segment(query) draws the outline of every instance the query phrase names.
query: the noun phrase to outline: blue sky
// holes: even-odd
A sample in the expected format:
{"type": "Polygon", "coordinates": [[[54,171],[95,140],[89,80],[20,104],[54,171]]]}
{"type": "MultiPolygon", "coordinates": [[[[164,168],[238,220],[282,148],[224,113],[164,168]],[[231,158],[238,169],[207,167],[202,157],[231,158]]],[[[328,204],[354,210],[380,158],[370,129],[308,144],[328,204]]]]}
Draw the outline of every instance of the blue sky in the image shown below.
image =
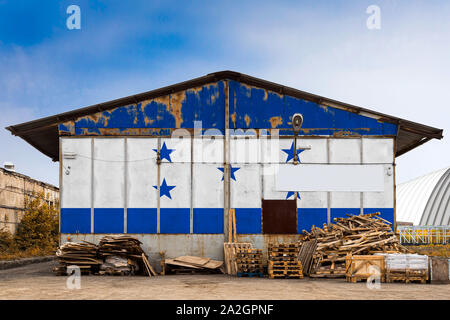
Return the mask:
{"type": "MultiPolygon", "coordinates": [[[[450,128],[450,3],[446,1],[192,1],[49,1],[0,0],[0,127],[11,125],[179,82],[220,70],[234,70],[317,94],[444,129],[444,136],[450,128]],[[374,4],[381,8],[381,30],[370,30],[366,27],[367,7],[374,4]],[[81,10],[81,30],[67,30],[67,6],[77,4],[81,10]]],[[[22,140],[0,128],[0,163],[14,161],[18,172],[58,185],[58,165],[22,140]]],[[[397,181],[401,182],[450,165],[450,144],[445,137],[442,141],[432,141],[398,158],[397,181]]]]}

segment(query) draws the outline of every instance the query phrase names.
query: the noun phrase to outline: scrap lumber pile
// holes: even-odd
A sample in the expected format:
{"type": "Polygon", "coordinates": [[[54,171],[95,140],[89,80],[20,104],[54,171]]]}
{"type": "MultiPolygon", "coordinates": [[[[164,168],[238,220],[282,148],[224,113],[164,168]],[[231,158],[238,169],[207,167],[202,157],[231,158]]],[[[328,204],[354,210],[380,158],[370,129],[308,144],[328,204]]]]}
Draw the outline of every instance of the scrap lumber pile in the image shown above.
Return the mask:
{"type": "Polygon", "coordinates": [[[98,248],[98,256],[106,261],[100,266],[100,274],[115,275],[132,275],[145,270],[149,276],[157,274],[149,270],[147,263],[148,261],[146,256],[140,245],[142,244],[138,239],[128,236],[105,236],[100,240],[98,248]]]}
{"type": "Polygon", "coordinates": [[[377,216],[381,213],[373,213],[362,215],[347,215],[349,218],[334,218],[335,223],[328,226],[324,224],[323,228],[312,227],[311,232],[303,231],[305,241],[313,240],[317,240],[317,247],[313,255],[310,273],[311,277],[346,277],[345,259],[347,255],[372,255],[376,253],[395,253],[408,252],[408,250],[400,244],[399,240],[392,230],[391,223],[377,216]]]}
{"type": "Polygon", "coordinates": [[[103,261],[97,258],[97,246],[94,244],[85,241],[81,243],[67,242],[58,248],[56,254],[59,264],[60,265],[52,269],[58,275],[67,275],[67,267],[70,266],[75,265],[79,267],[82,274],[88,274],[93,273],[97,270],[99,265],[101,265],[103,261]]]}
{"type": "Polygon", "coordinates": [[[263,277],[262,249],[242,248],[236,248],[237,277],[263,277]]]}
{"type": "Polygon", "coordinates": [[[302,265],[298,258],[299,254],[299,243],[286,243],[282,244],[269,244],[268,253],[268,270],[269,278],[299,278],[299,279],[303,278],[302,265]]]}
{"type": "Polygon", "coordinates": [[[386,268],[386,282],[393,282],[398,281],[408,283],[417,281],[421,283],[425,283],[428,279],[428,256],[424,255],[414,254],[376,254],[384,256],[386,268]]]}
{"type": "Polygon", "coordinates": [[[126,235],[122,236],[106,236],[101,239],[98,246],[85,240],[80,243],[68,242],[59,247],[56,253],[60,265],[56,267],[52,270],[59,275],[66,275],[68,266],[73,265],[78,266],[81,270],[81,274],[89,274],[128,275],[132,275],[139,272],[146,273],[150,276],[155,276],[156,274],[149,262],[147,257],[141,247],[141,243],[138,239],[126,235]]]}
{"type": "Polygon", "coordinates": [[[186,274],[201,274],[218,273],[222,273],[223,261],[218,261],[207,258],[192,256],[181,256],[174,259],[165,259],[165,263],[166,267],[165,269],[165,273],[186,274]]]}

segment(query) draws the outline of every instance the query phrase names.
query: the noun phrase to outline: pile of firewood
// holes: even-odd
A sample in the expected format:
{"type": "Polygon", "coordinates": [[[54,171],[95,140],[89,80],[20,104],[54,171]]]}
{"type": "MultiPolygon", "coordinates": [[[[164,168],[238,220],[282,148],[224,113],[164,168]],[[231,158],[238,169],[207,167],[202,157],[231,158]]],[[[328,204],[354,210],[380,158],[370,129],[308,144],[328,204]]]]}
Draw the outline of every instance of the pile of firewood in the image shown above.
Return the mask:
{"type": "Polygon", "coordinates": [[[59,264],[60,265],[56,267],[52,270],[59,275],[66,275],[67,267],[70,266],[75,265],[79,267],[82,273],[89,273],[94,272],[103,261],[97,257],[97,246],[94,244],[85,241],[81,243],[68,242],[64,244],[57,250],[56,254],[59,264]]]}
{"type": "Polygon", "coordinates": [[[393,233],[390,222],[378,217],[379,213],[373,213],[362,215],[347,215],[349,218],[334,218],[335,223],[328,226],[324,224],[323,228],[312,227],[311,232],[304,231],[304,241],[317,240],[317,247],[312,256],[312,261],[310,273],[311,277],[345,277],[345,257],[348,255],[369,255],[377,253],[404,253],[409,251],[400,244],[398,237],[393,233]]]}

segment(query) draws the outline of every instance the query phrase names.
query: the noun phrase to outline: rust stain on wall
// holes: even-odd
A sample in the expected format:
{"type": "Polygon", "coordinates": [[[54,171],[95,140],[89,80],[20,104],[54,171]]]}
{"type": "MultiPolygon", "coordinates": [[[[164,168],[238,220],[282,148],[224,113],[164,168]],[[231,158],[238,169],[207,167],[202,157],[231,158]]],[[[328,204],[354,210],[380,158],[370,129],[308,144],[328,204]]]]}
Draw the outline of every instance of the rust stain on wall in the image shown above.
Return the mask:
{"type": "Polygon", "coordinates": [[[352,131],[346,130],[340,130],[333,133],[333,137],[345,137],[347,136],[358,137],[361,135],[357,133],[352,131]]]}
{"type": "Polygon", "coordinates": [[[250,117],[246,114],[244,118],[245,122],[247,126],[248,128],[251,120],[250,117]]]}
{"type": "Polygon", "coordinates": [[[279,116],[275,117],[270,118],[271,127],[274,128],[276,128],[283,123],[283,121],[281,117],[279,116]]]}
{"type": "Polygon", "coordinates": [[[235,128],[236,126],[236,112],[235,112],[231,114],[231,119],[234,125],[233,127],[235,128]]]}
{"type": "Polygon", "coordinates": [[[186,94],[185,91],[181,91],[170,95],[170,104],[167,110],[175,119],[175,124],[176,122],[175,128],[180,128],[183,121],[182,116],[182,112],[181,112],[183,100],[184,102],[186,98],[186,94]]]}

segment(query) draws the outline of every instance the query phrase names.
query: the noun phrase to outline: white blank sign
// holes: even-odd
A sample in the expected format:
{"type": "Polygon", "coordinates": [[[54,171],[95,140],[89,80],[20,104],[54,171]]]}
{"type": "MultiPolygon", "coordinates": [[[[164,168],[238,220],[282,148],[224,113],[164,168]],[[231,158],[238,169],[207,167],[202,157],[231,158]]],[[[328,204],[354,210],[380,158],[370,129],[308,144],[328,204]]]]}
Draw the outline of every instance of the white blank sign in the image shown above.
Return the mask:
{"type": "Polygon", "coordinates": [[[382,165],[331,165],[300,164],[296,165],[280,165],[276,181],[276,191],[337,191],[360,192],[370,191],[379,192],[384,191],[384,169],[382,165]]]}

